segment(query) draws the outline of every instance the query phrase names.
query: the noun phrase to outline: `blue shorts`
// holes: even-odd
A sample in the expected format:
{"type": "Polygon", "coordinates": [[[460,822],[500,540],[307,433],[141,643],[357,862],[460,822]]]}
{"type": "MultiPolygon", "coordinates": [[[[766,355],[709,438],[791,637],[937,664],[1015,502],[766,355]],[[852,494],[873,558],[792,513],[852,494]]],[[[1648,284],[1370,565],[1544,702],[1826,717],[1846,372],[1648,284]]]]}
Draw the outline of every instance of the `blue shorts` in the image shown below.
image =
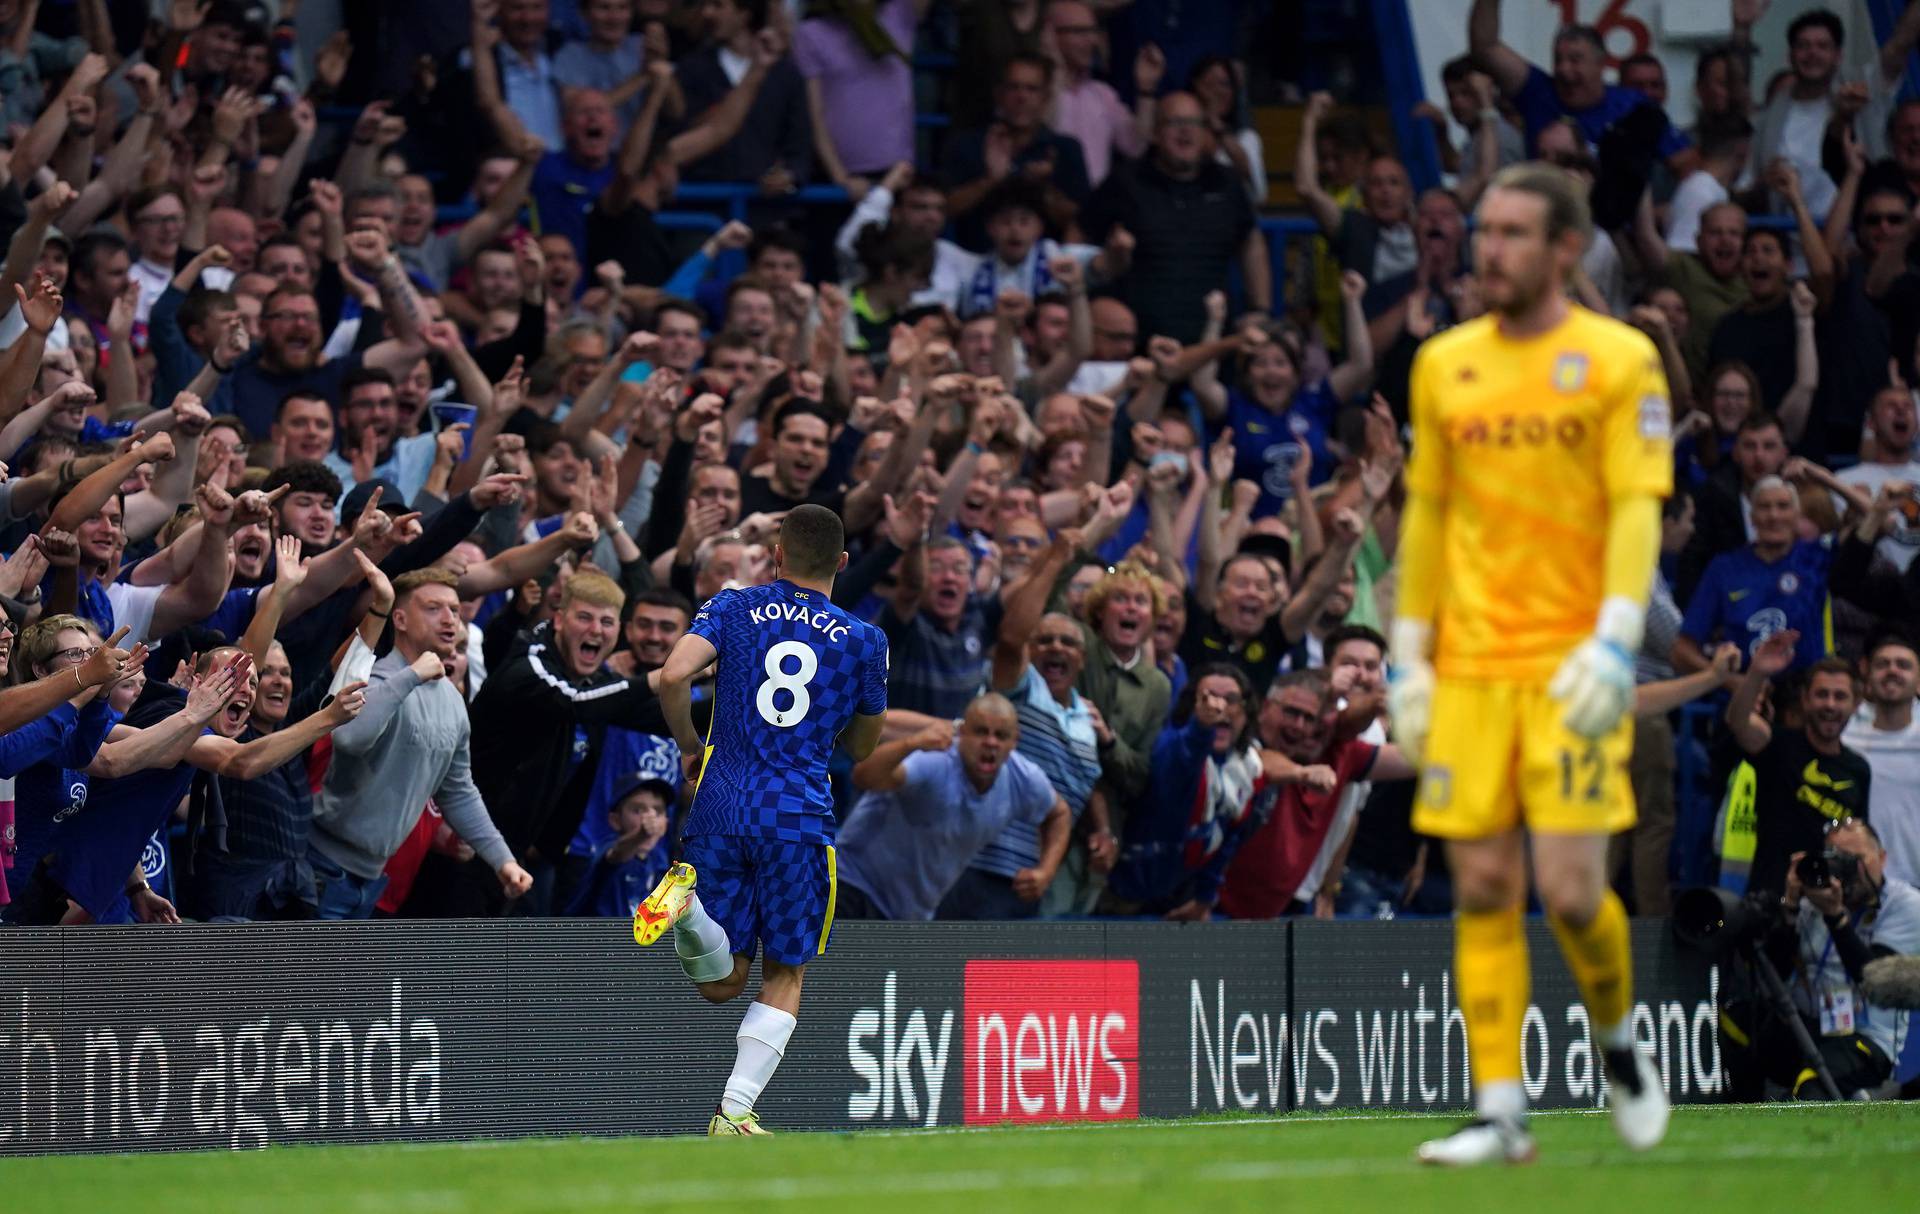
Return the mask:
{"type": "Polygon", "coordinates": [[[834,913],[836,886],[834,849],[828,843],[794,842],[760,837],[710,834],[685,838],[681,859],[695,867],[698,895],[705,910],[726,931],[732,953],[750,957],[763,945],[767,959],[789,966],[801,966],[816,955],[825,955],[834,913]]]}

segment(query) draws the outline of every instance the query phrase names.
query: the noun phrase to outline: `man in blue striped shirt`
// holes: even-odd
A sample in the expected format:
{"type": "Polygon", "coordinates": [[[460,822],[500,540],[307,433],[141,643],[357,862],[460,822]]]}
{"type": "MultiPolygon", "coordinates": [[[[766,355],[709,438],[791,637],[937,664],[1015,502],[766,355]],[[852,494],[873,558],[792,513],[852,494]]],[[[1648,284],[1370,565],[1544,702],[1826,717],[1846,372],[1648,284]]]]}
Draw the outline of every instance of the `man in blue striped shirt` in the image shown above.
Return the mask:
{"type": "Polygon", "coordinates": [[[1097,709],[1074,689],[1086,659],[1082,629],[1073,616],[1044,612],[1054,584],[1080,544],[1080,532],[1065,529],[1005,597],[1006,610],[992,654],[991,687],[1014,703],[1019,722],[1018,752],[1041,769],[1078,823],[1087,820],[1056,873],[1043,868],[1040,834],[1034,822],[1015,817],[980,852],[940,905],[942,918],[991,919],[1031,917],[1043,910],[1056,915],[1083,909],[1090,865],[1101,873],[1111,866],[1117,847],[1109,830],[1105,794],[1095,787],[1100,775],[1100,737],[1105,728],[1097,709]]]}

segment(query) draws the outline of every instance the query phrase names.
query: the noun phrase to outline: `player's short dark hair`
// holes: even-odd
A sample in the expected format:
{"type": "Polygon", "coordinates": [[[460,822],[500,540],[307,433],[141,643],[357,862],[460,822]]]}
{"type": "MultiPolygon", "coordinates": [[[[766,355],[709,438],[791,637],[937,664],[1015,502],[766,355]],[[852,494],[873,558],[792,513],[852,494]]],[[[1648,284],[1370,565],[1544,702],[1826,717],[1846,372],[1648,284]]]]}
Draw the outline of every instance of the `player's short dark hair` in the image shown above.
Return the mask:
{"type": "Polygon", "coordinates": [[[1533,161],[1512,165],[1499,171],[1489,184],[1489,189],[1503,189],[1532,194],[1546,202],[1546,235],[1550,243],[1570,231],[1577,232],[1584,241],[1591,241],[1593,227],[1587,192],[1566,170],[1544,162],[1533,161]]]}
{"type": "Polygon", "coordinates": [[[1378,630],[1363,624],[1345,624],[1333,629],[1322,641],[1322,651],[1329,660],[1342,644],[1352,641],[1362,641],[1374,645],[1384,658],[1388,651],[1388,641],[1378,630]]]}
{"type": "Polygon", "coordinates": [[[1468,80],[1477,69],[1471,55],[1464,54],[1447,61],[1441,68],[1441,80],[1447,84],[1461,83],[1468,80]]]}
{"type": "Polygon", "coordinates": [[[261,488],[269,493],[285,485],[291,493],[316,493],[336,502],[342,493],[342,485],[338,475],[318,461],[301,460],[290,462],[272,470],[261,488]]]}
{"type": "Polygon", "coordinates": [[[1803,13],[1791,22],[1787,31],[1787,42],[1790,47],[1803,30],[1813,27],[1823,28],[1829,32],[1837,48],[1844,46],[1844,26],[1838,16],[1830,10],[1822,8],[1803,13]]]}
{"type": "Polygon", "coordinates": [[[1776,414],[1756,405],[1742,421],[1736,430],[1736,435],[1771,429],[1779,429],[1784,436],[1785,428],[1776,414]]]}
{"type": "Polygon", "coordinates": [[[809,578],[826,578],[837,572],[845,543],[844,523],[835,512],[817,504],[807,503],[791,509],[781,524],[779,539],[786,572],[809,578]]]}

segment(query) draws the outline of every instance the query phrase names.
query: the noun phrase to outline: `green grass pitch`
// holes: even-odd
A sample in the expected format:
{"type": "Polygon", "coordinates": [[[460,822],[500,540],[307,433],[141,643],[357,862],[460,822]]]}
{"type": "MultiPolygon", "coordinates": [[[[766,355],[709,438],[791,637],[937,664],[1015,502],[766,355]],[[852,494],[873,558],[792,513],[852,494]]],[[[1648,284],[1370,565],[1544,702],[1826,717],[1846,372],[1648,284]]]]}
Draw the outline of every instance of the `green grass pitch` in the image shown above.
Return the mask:
{"type": "Polygon", "coordinates": [[[1616,1144],[1604,1114],[1540,1115],[1533,1122],[1542,1157],[1532,1167],[1443,1172],[1418,1168],[1409,1158],[1415,1142],[1451,1124],[1435,1117],[1307,1115],[1256,1120],[1204,1120],[1087,1127],[909,1133],[793,1134],[755,1141],[687,1139],[553,1139],[477,1144],[275,1148],[264,1152],[49,1158],[0,1162],[0,1185],[37,1213],[141,1209],[296,1214],[579,1211],[760,1210],[1044,1211],[1048,1214],[1371,1209],[1423,1214],[1515,1210],[1547,1214],[1738,1211],[1912,1209],[1920,1179],[1920,1106],[1854,1105],[1681,1108],[1661,1149],[1635,1157],[1616,1144]]]}

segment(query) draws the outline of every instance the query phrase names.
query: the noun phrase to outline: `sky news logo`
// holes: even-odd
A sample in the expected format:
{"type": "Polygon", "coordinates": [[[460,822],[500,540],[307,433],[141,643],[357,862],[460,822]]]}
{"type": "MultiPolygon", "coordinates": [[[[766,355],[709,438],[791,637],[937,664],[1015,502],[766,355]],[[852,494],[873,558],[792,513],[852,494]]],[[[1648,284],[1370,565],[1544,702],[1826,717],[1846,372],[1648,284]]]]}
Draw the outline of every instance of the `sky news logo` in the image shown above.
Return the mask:
{"type": "Polygon", "coordinates": [[[903,1122],[930,1127],[940,1125],[953,1068],[960,1068],[963,1122],[970,1124],[1133,1119],[1139,1115],[1139,969],[1136,961],[1056,961],[971,961],[964,968],[961,1027],[950,1004],[924,1005],[902,985],[899,971],[887,972],[877,1006],[856,1008],[848,1024],[848,1065],[860,1084],[848,1097],[847,1116],[856,1124],[903,1122]]]}
{"type": "Polygon", "coordinates": [[[965,966],[963,1116],[967,1125],[1072,1120],[1118,1120],[1139,1116],[1139,975],[1136,961],[971,961],[965,966]]]}

